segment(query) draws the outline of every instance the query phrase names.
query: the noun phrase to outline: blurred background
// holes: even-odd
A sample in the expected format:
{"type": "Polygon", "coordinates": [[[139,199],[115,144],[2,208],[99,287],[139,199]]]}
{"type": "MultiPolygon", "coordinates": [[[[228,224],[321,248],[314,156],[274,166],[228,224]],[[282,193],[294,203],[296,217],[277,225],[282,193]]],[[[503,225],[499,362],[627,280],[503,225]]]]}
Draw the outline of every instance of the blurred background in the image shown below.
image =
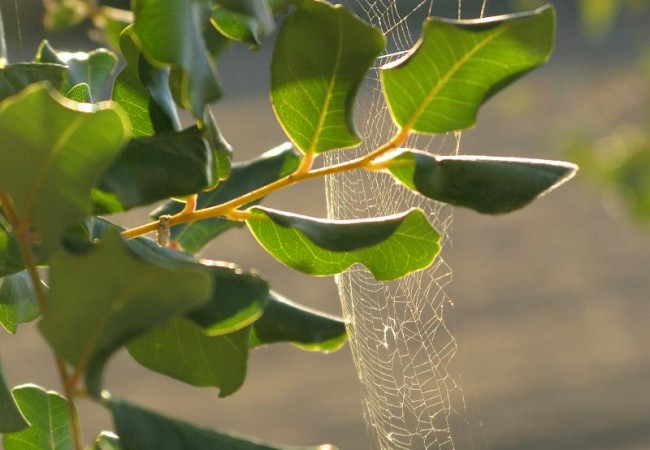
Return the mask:
{"type": "MultiPolygon", "coordinates": [[[[582,164],[578,178],[517,214],[494,218],[456,209],[451,234],[452,244],[443,256],[453,268],[453,282],[446,288],[454,304],[452,319],[459,345],[456,362],[468,410],[463,414],[473,432],[471,450],[650,450],[650,143],[650,1],[565,0],[553,2],[558,10],[558,36],[553,61],[493,98],[480,112],[477,127],[462,134],[461,153],[568,159],[582,164]]],[[[331,355],[307,353],[289,346],[273,346],[252,352],[248,379],[241,390],[227,399],[218,399],[216,391],[192,388],[141,369],[122,352],[108,365],[107,386],[115,394],[186,420],[292,445],[332,443],[344,450],[369,449],[362,413],[359,385],[348,348],[331,355]]],[[[226,95],[214,108],[223,132],[236,151],[236,160],[246,160],[286,140],[274,119],[268,98],[268,67],[272,42],[256,53],[238,45],[225,52],[218,67],[226,95]]],[[[267,275],[275,289],[300,303],[340,315],[336,286],[331,278],[316,279],[288,270],[267,256],[243,230],[236,230],[210,248],[209,257],[233,261],[246,268],[256,267],[267,275]]],[[[10,384],[35,382],[53,390],[59,388],[50,355],[32,324],[23,326],[13,338],[0,329],[0,351],[10,384]]],[[[42,4],[36,0],[0,0],[11,60],[31,59],[42,33],[42,4]]],[[[323,182],[315,182],[270,198],[267,204],[306,214],[326,216],[323,182]]],[[[107,414],[92,404],[81,403],[86,439],[111,424],[107,414]]],[[[70,32],[46,34],[55,49],[90,49],[91,45],[79,28],[70,32]]],[[[487,15],[537,7],[542,1],[487,0],[487,15]]],[[[433,12],[454,18],[456,0],[438,0],[433,12]]],[[[478,17],[482,1],[463,0],[463,17],[478,17]]],[[[126,224],[139,224],[145,212],[118,219],[126,224]]]]}

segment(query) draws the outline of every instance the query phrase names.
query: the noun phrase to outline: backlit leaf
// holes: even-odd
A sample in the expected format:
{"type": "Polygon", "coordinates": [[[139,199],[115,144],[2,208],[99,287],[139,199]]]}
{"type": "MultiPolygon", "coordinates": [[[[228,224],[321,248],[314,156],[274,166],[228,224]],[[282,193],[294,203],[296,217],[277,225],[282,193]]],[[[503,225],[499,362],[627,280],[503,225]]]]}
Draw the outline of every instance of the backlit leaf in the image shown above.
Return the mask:
{"type": "Polygon", "coordinates": [[[0,324],[10,333],[15,335],[18,325],[32,321],[40,316],[40,310],[35,295],[32,282],[27,272],[25,271],[3,278],[0,288],[0,324]]]}
{"type": "Polygon", "coordinates": [[[555,10],[547,6],[532,12],[481,19],[460,21],[435,18],[428,19],[425,23],[422,36],[413,50],[403,58],[383,68],[381,72],[381,82],[394,122],[402,128],[424,133],[437,133],[463,129],[474,125],[478,109],[490,97],[518,78],[547,61],[552,51],[555,27],[555,10]]]}
{"type": "Polygon", "coordinates": [[[70,364],[78,374],[86,374],[86,385],[91,395],[98,395],[101,388],[101,371],[106,361],[115,350],[136,336],[176,316],[184,314],[205,304],[210,298],[212,286],[209,276],[202,270],[182,267],[173,269],[155,264],[136,256],[125,244],[116,230],[110,229],[104,233],[101,243],[89,252],[76,254],[61,251],[52,257],[50,272],[50,292],[47,311],[39,325],[42,332],[55,351],[70,364]]]}
{"type": "Polygon", "coordinates": [[[254,323],[251,332],[251,346],[255,347],[267,344],[282,342],[290,342],[305,350],[327,352],[335,351],[342,347],[347,339],[345,324],[343,319],[319,312],[295,303],[271,291],[268,303],[261,318],[254,323]]]}
{"type": "Polygon", "coordinates": [[[26,429],[29,425],[19,409],[17,403],[7,385],[4,377],[4,373],[1,359],[0,361],[0,434],[5,433],[14,433],[26,429]]]}
{"type": "Polygon", "coordinates": [[[370,66],[384,47],[385,41],[381,32],[359,20],[345,8],[311,0],[305,0],[284,22],[275,45],[271,70],[271,94],[274,111],[286,133],[298,148],[305,153],[319,153],[334,149],[356,146],[361,142],[354,129],[352,118],[352,109],[355,96],[361,82],[370,66]]]}
{"type": "Polygon", "coordinates": [[[100,206],[100,212],[119,212],[171,197],[193,194],[213,184],[213,155],[201,133],[195,126],[181,132],[160,133],[150,137],[141,137],[131,140],[123,151],[104,174],[97,185],[98,189],[104,193],[112,194],[119,203],[118,209],[108,205],[100,206]]]}
{"type": "Polygon", "coordinates": [[[418,151],[406,151],[395,157],[393,161],[401,163],[388,170],[397,178],[408,187],[432,199],[458,206],[466,207],[487,214],[498,214],[510,212],[523,207],[571,178],[577,170],[577,166],[570,163],[535,159],[477,156],[438,156],[418,151]]]}
{"type": "MultiPolygon", "coordinates": [[[[278,179],[288,175],[297,169],[300,161],[299,154],[292,145],[288,143],[266,152],[254,160],[233,165],[230,177],[211,191],[199,193],[196,206],[201,209],[218,205],[241,196],[278,179]]],[[[199,251],[212,240],[222,233],[230,229],[243,226],[242,222],[232,221],[221,218],[213,218],[180,225],[172,228],[172,239],[177,242],[188,252],[195,253],[199,251]]],[[[172,215],[181,212],[183,204],[173,200],[168,202],[152,213],[152,217],[157,218],[161,215],[166,214],[172,215]]]]}
{"type": "Polygon", "coordinates": [[[206,107],[203,120],[203,135],[212,150],[214,162],[214,166],[215,182],[227,179],[231,173],[231,163],[233,150],[221,133],[217,125],[215,117],[209,107],[206,107]]]}
{"type": "Polygon", "coordinates": [[[184,318],[175,318],[137,338],[127,345],[130,355],[140,364],[154,371],[195,386],[206,387],[210,386],[219,388],[219,397],[225,397],[237,391],[244,382],[247,366],[249,334],[250,330],[246,328],[233,333],[216,336],[207,336],[196,323],[184,318]]]}
{"type": "Polygon", "coordinates": [[[92,96],[90,88],[86,83],[81,83],[74,86],[66,93],[66,97],[74,101],[84,103],[92,103],[92,96]]]}
{"type": "Polygon", "coordinates": [[[314,275],[333,275],[342,272],[356,263],[362,263],[379,280],[389,280],[401,277],[410,272],[428,267],[440,251],[440,237],[421,210],[413,209],[407,212],[386,217],[358,220],[324,220],[258,207],[248,210],[256,216],[246,220],[247,225],[260,244],[273,256],[281,262],[299,271],[314,275]]]}
{"type": "Polygon", "coordinates": [[[20,63],[7,65],[3,68],[0,67],[0,101],[8,97],[17,94],[30,85],[45,81],[49,82],[53,87],[58,89],[62,85],[64,74],[66,69],[65,65],[45,63],[20,63]]]}
{"type": "Polygon", "coordinates": [[[134,40],[133,26],[129,26],[120,36],[120,47],[127,63],[116,78],[113,91],[113,99],[125,109],[132,123],[135,136],[150,136],[157,132],[164,132],[179,131],[181,127],[169,86],[169,68],[155,67],[146,60],[134,40]]]}
{"type": "Polygon", "coordinates": [[[111,432],[103,431],[96,439],[93,445],[92,450],[122,450],[118,436],[111,432]]]}
{"type": "Polygon", "coordinates": [[[134,30],[145,54],[152,60],[160,64],[170,64],[183,69],[184,78],[181,93],[180,104],[183,108],[191,110],[196,118],[202,118],[205,106],[220,97],[221,92],[207,54],[207,50],[202,34],[205,27],[209,25],[211,0],[134,0],[132,7],[135,15],[134,30]]]}
{"type": "Polygon", "coordinates": [[[117,63],[117,57],[111,51],[104,49],[98,49],[87,53],[74,53],[64,60],[68,67],[65,76],[66,89],[68,91],[78,84],[85,84],[89,86],[92,101],[95,102],[103,99],[106,92],[111,75],[117,63]]]}
{"type": "Polygon", "coordinates": [[[313,447],[294,447],[269,444],[236,436],[213,430],[199,427],[164,416],[129,403],[121,399],[110,398],[109,405],[122,446],[124,450],[159,450],[163,449],[222,450],[337,450],[332,445],[324,445],[313,447]]]}
{"type": "Polygon", "coordinates": [[[129,133],[128,122],[114,104],[104,103],[93,105],[76,103],[66,99],[40,84],[28,88],[20,94],[4,101],[0,107],[0,134],[4,143],[0,152],[0,190],[10,196],[21,226],[31,225],[39,234],[46,250],[51,251],[57,246],[66,229],[90,213],[90,192],[102,173],[119,153],[129,133]],[[12,149],[22,149],[18,153],[12,149]]]}
{"type": "Polygon", "coordinates": [[[30,426],[22,431],[5,434],[3,438],[4,450],[73,450],[73,445],[69,422],[67,400],[56,392],[43,390],[40,386],[30,385],[24,385],[13,388],[13,395],[22,413],[30,426]]]}
{"type": "Polygon", "coordinates": [[[216,5],[212,10],[211,22],[216,29],[222,34],[230,39],[249,44],[255,48],[259,48],[261,38],[259,24],[254,18],[216,5]]]}

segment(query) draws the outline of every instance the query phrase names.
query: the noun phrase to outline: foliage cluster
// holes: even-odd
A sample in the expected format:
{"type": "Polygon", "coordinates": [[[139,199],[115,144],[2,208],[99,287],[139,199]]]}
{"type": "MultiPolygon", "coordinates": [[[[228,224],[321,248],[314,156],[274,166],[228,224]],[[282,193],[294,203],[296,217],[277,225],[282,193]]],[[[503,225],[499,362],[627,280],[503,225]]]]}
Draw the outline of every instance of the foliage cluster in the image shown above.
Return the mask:
{"type": "Polygon", "coordinates": [[[131,12],[79,0],[47,0],[47,24],[58,29],[90,17],[109,47],[85,53],[62,53],[43,41],[32,62],[8,63],[3,49],[0,76],[0,277],[0,324],[14,335],[21,324],[38,319],[38,327],[53,352],[63,387],[63,395],[28,384],[10,389],[0,373],[0,429],[5,449],[83,449],[75,401],[83,395],[102,403],[114,417],[115,430],[96,437],[94,449],[273,449],[284,448],[193,426],[136,406],[103,390],[102,372],[111,355],[124,346],[140,365],[192,385],[218,388],[221,397],[235,393],[245,380],[248,353],[257,346],[286,341],[311,351],[337,350],[347,339],[344,321],[305,308],[273,291],[264,277],[228,262],[199,259],[201,249],[231,229],[245,226],[271,255],[292,268],[313,275],[333,275],[360,262],[379,280],[390,280],[429,266],[438,254],[440,236],[419,208],[388,217],[343,221],[314,218],[259,206],[265,196],[305,180],[351,170],[378,172],[429,198],[493,215],[517,210],[571,177],[576,169],[572,164],[540,160],[475,156],[440,156],[404,146],[411,133],[442,133],[474,126],[478,109],[492,95],[547,60],[552,50],[555,18],[551,8],[475,21],[426,20],[419,44],[402,59],[380,69],[381,86],[397,131],[387,142],[362,157],[334,165],[319,165],[321,154],[358,146],[361,141],[352,124],[355,96],[365,75],[386,46],[384,35],[343,8],[318,0],[133,0],[131,12]],[[271,66],[271,100],[277,117],[290,141],[246,163],[231,163],[233,150],[221,134],[209,107],[222,93],[214,71],[220,52],[234,41],[256,48],[275,30],[278,17],[280,23],[271,66]],[[161,201],[150,223],[125,231],[104,217],[161,201]],[[182,128],[177,109],[191,113],[195,124],[182,128]],[[113,78],[119,57],[125,65],[113,78]],[[157,234],[157,243],[144,237],[147,233],[157,234]]]}

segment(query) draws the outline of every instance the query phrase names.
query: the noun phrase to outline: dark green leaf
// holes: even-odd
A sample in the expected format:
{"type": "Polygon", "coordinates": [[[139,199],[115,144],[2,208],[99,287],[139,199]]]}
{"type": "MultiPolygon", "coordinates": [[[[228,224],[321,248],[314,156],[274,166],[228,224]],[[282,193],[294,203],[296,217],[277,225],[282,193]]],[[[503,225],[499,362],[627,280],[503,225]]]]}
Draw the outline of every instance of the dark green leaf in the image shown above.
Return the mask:
{"type": "Polygon", "coordinates": [[[0,362],[0,434],[5,433],[14,433],[25,429],[30,425],[20,411],[12,394],[8,387],[4,378],[4,373],[1,359],[0,362]]]}
{"type": "Polygon", "coordinates": [[[133,0],[133,10],[135,15],[134,30],[146,56],[161,64],[170,64],[181,68],[186,78],[181,88],[181,106],[192,111],[196,118],[203,118],[204,106],[220,97],[221,92],[209,60],[205,43],[202,34],[210,19],[210,0],[133,0]]]}
{"type": "Polygon", "coordinates": [[[2,284],[0,287],[0,323],[10,334],[15,334],[19,324],[26,323],[34,320],[40,316],[40,310],[35,295],[32,282],[27,272],[20,272],[2,279],[2,284]]]}
{"type": "Polygon", "coordinates": [[[81,83],[74,86],[66,93],[66,97],[74,101],[84,103],[92,103],[92,96],[90,88],[86,83],[81,83]]]}
{"type": "Polygon", "coordinates": [[[169,86],[169,69],[157,67],[150,64],[141,53],[134,40],[133,26],[129,26],[120,36],[120,47],[126,61],[126,65],[116,78],[113,93],[113,99],[127,111],[132,123],[135,136],[150,136],[157,132],[179,131],[181,127],[169,86]]]}
{"type": "Polygon", "coordinates": [[[261,42],[261,38],[259,24],[254,18],[228,9],[217,5],[212,8],[212,17],[211,21],[215,28],[222,34],[228,38],[234,40],[249,44],[254,48],[259,48],[261,42]]]}
{"type": "Polygon", "coordinates": [[[26,430],[3,435],[4,450],[24,450],[28,449],[49,450],[72,450],[73,446],[69,423],[67,400],[57,393],[52,391],[46,391],[40,387],[33,385],[23,385],[13,389],[13,395],[21,411],[30,425],[26,430]]]}
{"type": "Polygon", "coordinates": [[[202,327],[203,332],[212,336],[230,333],[241,329],[251,324],[261,316],[268,301],[268,294],[269,290],[267,282],[261,277],[255,273],[247,272],[232,264],[220,263],[208,261],[202,261],[204,265],[213,278],[214,292],[210,303],[195,311],[190,313],[186,316],[202,327]]]}
{"type": "Polygon", "coordinates": [[[65,74],[65,90],[68,91],[78,84],[84,83],[89,86],[92,101],[96,102],[103,99],[113,71],[117,63],[117,56],[112,52],[105,49],[99,49],[86,53],[74,53],[64,60],[69,67],[65,74]]]}
{"type": "Polygon", "coordinates": [[[458,206],[466,207],[487,214],[500,214],[516,210],[523,207],[571,178],[577,170],[577,166],[570,163],[535,159],[476,156],[438,156],[418,151],[405,151],[393,159],[400,164],[388,169],[392,174],[408,187],[432,199],[458,206]]]}
{"type": "Polygon", "coordinates": [[[216,3],[228,9],[233,12],[238,13],[243,16],[249,17],[256,22],[260,36],[266,36],[271,34],[275,28],[275,24],[270,6],[268,0],[216,0],[216,3]]]}
{"type": "Polygon", "coordinates": [[[231,164],[233,149],[228,143],[222,135],[218,127],[213,114],[209,107],[206,107],[203,120],[204,129],[204,136],[213,152],[215,181],[219,181],[227,179],[231,173],[231,164]]]}
{"type": "Polygon", "coordinates": [[[200,428],[188,423],[182,422],[144,409],[119,399],[110,398],[109,405],[122,446],[124,450],[161,450],[166,449],[221,450],[337,450],[332,445],[325,445],[314,447],[289,447],[263,443],[204,428],[200,428]]]}
{"type": "MultiPolygon", "coordinates": [[[[278,179],[288,175],[296,170],[300,161],[300,156],[293,146],[288,143],[266,152],[258,158],[250,161],[233,165],[231,176],[211,191],[199,193],[197,205],[201,209],[218,205],[241,196],[278,179]]],[[[222,233],[232,228],[244,226],[241,222],[232,221],[220,218],[216,218],[180,225],[172,228],[172,239],[177,242],[187,251],[193,253],[200,251],[205,245],[222,233]]],[[[169,201],[151,214],[156,218],[166,214],[171,215],[179,213],[184,205],[176,201],[169,201]]]]}
{"type": "Polygon", "coordinates": [[[400,128],[425,133],[437,133],[462,129],[474,125],[478,109],[490,97],[518,78],[547,61],[552,51],[555,27],[555,15],[552,7],[543,7],[533,12],[475,20],[460,21],[435,18],[426,20],[422,37],[414,49],[403,58],[385,67],[381,72],[381,82],[394,121],[400,128]]]}
{"type": "Polygon", "coordinates": [[[421,210],[415,209],[393,216],[360,220],[323,220],[257,207],[248,210],[256,216],[245,221],[259,243],[273,256],[281,262],[299,271],[314,275],[331,275],[340,273],[356,263],[361,263],[379,280],[392,280],[429,266],[440,251],[440,237],[421,210]]]}
{"type": "Polygon", "coordinates": [[[341,348],[347,340],[346,328],[343,319],[325,314],[302,306],[292,302],[276,293],[270,292],[270,303],[267,305],[261,318],[254,323],[251,332],[251,339],[250,343],[252,347],[279,342],[290,342],[306,350],[328,352],[335,351],[341,348]]]}
{"type": "Polygon", "coordinates": [[[172,318],[196,309],[206,304],[211,295],[212,285],[210,278],[204,271],[185,267],[173,269],[154,264],[139,257],[129,250],[117,232],[111,229],[104,234],[102,242],[92,251],[82,254],[59,252],[51,259],[50,280],[51,287],[47,312],[39,325],[42,332],[56,352],[70,364],[78,374],[86,374],[86,384],[91,395],[98,395],[101,385],[101,371],[106,361],[115,350],[134,337],[172,318]]]}
{"type": "Polygon", "coordinates": [[[134,207],[148,204],[171,197],[193,194],[213,184],[213,165],[212,154],[200,131],[195,126],[181,132],[161,133],[151,137],[142,137],[131,140],[124,150],[102,177],[97,186],[100,191],[114,195],[121,208],[117,210],[106,210],[106,204],[98,206],[103,206],[101,213],[124,211],[134,207]]]}
{"type": "Polygon", "coordinates": [[[102,431],[95,441],[92,450],[122,450],[118,436],[111,432],[102,431]]]}
{"type": "Polygon", "coordinates": [[[52,251],[59,243],[67,228],[85,217],[90,212],[90,192],[102,173],[119,153],[128,135],[129,129],[126,119],[114,104],[104,103],[96,105],[76,103],[62,97],[41,84],[28,88],[19,95],[4,101],[0,109],[0,134],[4,143],[0,155],[0,190],[10,196],[21,226],[30,225],[40,234],[45,250],[52,251]],[[12,149],[22,149],[18,153],[12,149]]]}
{"type": "Polygon", "coordinates": [[[48,63],[61,65],[65,65],[64,61],[60,59],[56,51],[50,44],[48,40],[44,39],[39,45],[35,58],[35,62],[42,63],[48,63]]]}
{"type": "Polygon", "coordinates": [[[44,81],[51,83],[53,87],[58,89],[63,84],[63,78],[66,67],[60,64],[38,63],[22,63],[18,64],[11,64],[0,69],[0,101],[8,97],[17,94],[29,85],[44,81]]]}
{"type": "Polygon", "coordinates": [[[219,397],[225,397],[237,391],[243,383],[246,375],[250,330],[246,328],[233,333],[217,336],[208,336],[193,322],[184,318],[175,318],[137,338],[127,345],[130,355],[139,363],[147,368],[192,385],[202,387],[219,387],[219,397]]]}
{"type": "Polygon", "coordinates": [[[308,153],[319,153],[334,149],[355,146],[361,142],[354,129],[352,118],[352,111],[355,95],[368,69],[384,47],[385,41],[380,31],[360,21],[345,8],[311,0],[304,0],[294,13],[287,18],[280,31],[273,54],[271,73],[271,96],[275,113],[286,133],[301,151],[308,153]]]}

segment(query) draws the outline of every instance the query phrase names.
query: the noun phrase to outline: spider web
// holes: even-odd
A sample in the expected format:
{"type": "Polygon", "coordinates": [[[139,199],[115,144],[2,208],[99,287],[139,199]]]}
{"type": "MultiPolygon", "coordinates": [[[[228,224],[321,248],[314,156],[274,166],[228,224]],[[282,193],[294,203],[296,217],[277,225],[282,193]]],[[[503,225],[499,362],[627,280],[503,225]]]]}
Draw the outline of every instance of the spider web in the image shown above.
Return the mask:
{"type": "MultiPolygon", "coordinates": [[[[434,449],[448,450],[474,448],[464,397],[454,365],[457,347],[448,316],[453,305],[443,288],[452,280],[452,268],[439,256],[431,268],[391,282],[377,282],[365,268],[357,265],[336,278],[343,312],[348,324],[351,351],[362,387],[362,396],[368,430],[376,448],[413,450],[434,449]]],[[[378,67],[400,57],[416,43],[423,18],[433,14],[434,0],[339,0],[384,32],[388,42],[386,54],[381,57],[365,81],[356,106],[357,128],[365,142],[360,148],[341,152],[331,152],[326,155],[328,164],[337,163],[365,154],[390,138],[395,131],[379,86],[378,67]]],[[[397,184],[392,177],[382,174],[355,171],[329,176],[326,182],[328,216],[332,218],[362,218],[393,214],[415,206],[423,209],[442,237],[443,252],[450,244],[448,232],[452,219],[451,208],[424,198],[397,184]]],[[[460,145],[460,133],[432,137],[412,136],[405,146],[442,154],[457,153],[460,145]]],[[[461,0],[438,0],[453,7],[460,18],[461,0]]]]}

